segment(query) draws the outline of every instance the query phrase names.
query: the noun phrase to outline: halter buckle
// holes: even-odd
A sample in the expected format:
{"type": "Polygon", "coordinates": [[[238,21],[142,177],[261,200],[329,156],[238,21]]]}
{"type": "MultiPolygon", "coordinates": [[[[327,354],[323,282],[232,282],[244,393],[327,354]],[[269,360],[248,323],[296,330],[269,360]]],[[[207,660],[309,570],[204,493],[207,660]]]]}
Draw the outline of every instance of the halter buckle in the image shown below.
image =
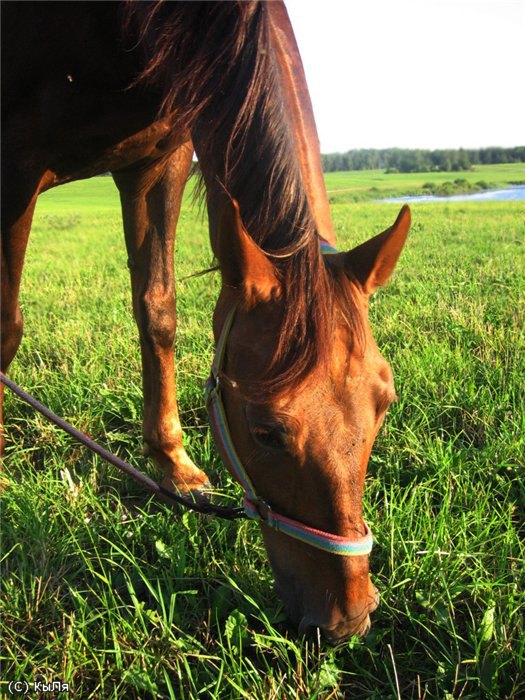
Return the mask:
{"type": "Polygon", "coordinates": [[[269,522],[272,518],[272,509],[270,505],[258,496],[254,504],[263,522],[269,522]]]}
{"type": "Polygon", "coordinates": [[[204,393],[205,404],[208,409],[214,397],[218,396],[220,390],[219,387],[219,376],[212,372],[208,377],[205,384],[204,393]]]}

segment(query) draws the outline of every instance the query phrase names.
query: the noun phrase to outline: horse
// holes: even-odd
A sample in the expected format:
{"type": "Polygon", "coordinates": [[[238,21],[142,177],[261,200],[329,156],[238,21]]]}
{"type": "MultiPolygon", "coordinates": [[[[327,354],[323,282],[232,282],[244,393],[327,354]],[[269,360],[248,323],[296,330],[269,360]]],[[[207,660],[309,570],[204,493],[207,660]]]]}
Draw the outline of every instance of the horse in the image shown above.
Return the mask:
{"type": "Polygon", "coordinates": [[[196,152],[207,209],[211,247],[223,281],[213,316],[214,336],[221,349],[212,388],[212,411],[220,407],[219,449],[234,477],[246,483],[246,508],[259,519],[278,594],[301,634],[319,628],[330,643],[366,633],[379,597],[369,575],[370,530],[364,520],[362,502],[368,459],[387,407],[395,397],[392,370],[374,342],[367,314],[369,296],[391,276],[411,225],[409,209],[404,207],[393,225],[352,250],[322,255],[321,243],[336,244],[323,180],[318,139],[302,63],[283,2],[123,2],[27,2],[2,4],[2,340],[1,371],[6,372],[22,339],[23,321],[18,299],[25,252],[38,194],[73,180],[111,172],[120,196],[134,311],[140,342],[144,399],[143,440],[164,474],[163,487],[196,494],[206,490],[209,478],[185,453],[177,405],[174,363],[176,312],[173,263],[174,240],[183,191],[196,152]]]}

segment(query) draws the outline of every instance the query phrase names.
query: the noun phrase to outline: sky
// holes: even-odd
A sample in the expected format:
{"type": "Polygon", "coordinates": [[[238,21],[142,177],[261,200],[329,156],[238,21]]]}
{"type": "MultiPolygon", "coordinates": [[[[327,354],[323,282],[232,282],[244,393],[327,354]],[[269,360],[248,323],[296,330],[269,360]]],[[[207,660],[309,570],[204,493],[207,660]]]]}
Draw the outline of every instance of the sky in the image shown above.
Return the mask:
{"type": "Polygon", "coordinates": [[[525,0],[285,0],[303,60],[323,153],[362,148],[470,148],[525,145],[525,0]]]}

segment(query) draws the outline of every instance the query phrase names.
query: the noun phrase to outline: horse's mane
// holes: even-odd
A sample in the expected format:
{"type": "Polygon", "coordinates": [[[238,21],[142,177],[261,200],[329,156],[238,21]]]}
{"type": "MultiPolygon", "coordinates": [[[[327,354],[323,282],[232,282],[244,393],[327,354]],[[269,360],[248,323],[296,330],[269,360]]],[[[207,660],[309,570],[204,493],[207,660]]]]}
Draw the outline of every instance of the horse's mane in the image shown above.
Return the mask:
{"type": "MultiPolygon", "coordinates": [[[[126,2],[125,18],[128,35],[144,47],[145,64],[134,84],[156,86],[160,90],[161,114],[174,119],[174,124],[191,131],[198,146],[199,164],[204,181],[218,180],[227,192],[239,202],[244,225],[256,243],[272,257],[280,275],[285,296],[279,342],[260,394],[266,396],[299,382],[328,352],[332,328],[336,278],[328,273],[319,251],[319,239],[303,185],[291,128],[286,112],[277,60],[272,47],[267,9],[264,2],[223,1],[213,2],[126,2]]],[[[348,324],[356,325],[358,317],[350,293],[345,293],[348,324]]]]}

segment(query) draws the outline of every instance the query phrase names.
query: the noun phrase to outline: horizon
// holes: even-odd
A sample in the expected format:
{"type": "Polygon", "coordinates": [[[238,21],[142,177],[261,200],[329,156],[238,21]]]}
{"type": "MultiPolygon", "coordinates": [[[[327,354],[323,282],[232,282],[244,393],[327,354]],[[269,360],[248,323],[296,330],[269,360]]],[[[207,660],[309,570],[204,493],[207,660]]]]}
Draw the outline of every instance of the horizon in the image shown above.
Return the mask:
{"type": "Polygon", "coordinates": [[[400,148],[428,150],[473,149],[496,147],[513,148],[525,143],[524,115],[525,111],[525,91],[519,87],[523,82],[523,37],[525,33],[525,4],[520,0],[427,0],[424,4],[414,0],[398,0],[395,5],[385,0],[369,0],[368,4],[343,0],[326,0],[320,12],[317,5],[298,0],[285,0],[302,57],[318,130],[322,153],[343,153],[350,150],[400,148]]]}
{"type": "Polygon", "coordinates": [[[373,147],[359,147],[347,149],[347,151],[333,151],[329,152],[321,151],[322,155],[331,155],[337,153],[345,153],[355,151],[391,151],[395,150],[406,151],[427,151],[431,152],[440,151],[484,151],[493,149],[504,150],[511,150],[525,147],[525,143],[520,143],[512,146],[504,146],[494,145],[484,146],[477,148],[465,148],[461,147],[455,148],[430,148],[408,147],[407,148],[395,146],[377,148],[373,147]]]}

